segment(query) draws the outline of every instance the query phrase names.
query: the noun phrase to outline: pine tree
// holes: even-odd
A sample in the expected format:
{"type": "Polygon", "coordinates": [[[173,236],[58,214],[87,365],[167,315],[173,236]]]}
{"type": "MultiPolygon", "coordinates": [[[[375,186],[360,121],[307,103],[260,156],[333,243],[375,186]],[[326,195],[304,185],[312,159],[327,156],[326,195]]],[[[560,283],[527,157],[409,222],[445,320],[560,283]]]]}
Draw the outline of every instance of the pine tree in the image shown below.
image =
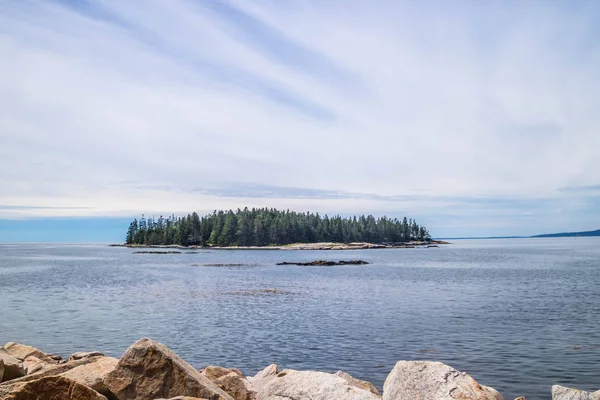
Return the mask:
{"type": "Polygon", "coordinates": [[[140,220],[134,219],[130,224],[126,234],[126,244],[163,244],[225,246],[280,245],[297,242],[342,242],[361,241],[377,243],[403,242],[413,240],[430,240],[430,235],[426,228],[417,224],[415,220],[404,217],[402,221],[384,216],[377,218],[371,215],[348,218],[344,218],[339,215],[322,217],[318,214],[302,213],[265,208],[249,210],[245,208],[242,210],[216,211],[201,218],[195,212],[184,217],[171,216],[165,219],[162,215],[157,219],[142,216],[140,220]]]}

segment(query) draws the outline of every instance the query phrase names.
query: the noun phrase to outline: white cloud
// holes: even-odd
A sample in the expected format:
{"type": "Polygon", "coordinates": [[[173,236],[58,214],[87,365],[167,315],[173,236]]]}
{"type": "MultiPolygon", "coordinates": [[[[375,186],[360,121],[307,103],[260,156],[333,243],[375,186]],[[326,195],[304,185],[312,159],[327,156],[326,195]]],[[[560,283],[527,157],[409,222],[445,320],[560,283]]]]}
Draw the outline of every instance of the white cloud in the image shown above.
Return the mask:
{"type": "MultiPolygon", "coordinates": [[[[395,212],[445,218],[444,208],[473,209],[474,220],[495,220],[513,208],[485,203],[491,197],[521,200],[514,213],[535,210],[534,200],[558,199],[553,204],[585,203],[577,213],[580,226],[590,222],[583,212],[594,204],[560,188],[598,184],[600,180],[600,119],[596,110],[600,99],[600,54],[590,1],[565,10],[566,3],[536,3],[410,2],[291,2],[149,1],[143,3],[106,0],[90,4],[46,1],[4,2],[0,7],[0,192],[4,205],[66,207],[0,211],[0,217],[44,215],[133,215],[141,213],[201,210],[249,205],[345,212],[395,212]],[[189,188],[229,187],[235,183],[396,196],[423,195],[430,200],[322,199],[225,197],[195,192],[189,188]],[[458,197],[481,199],[472,203],[447,200],[458,197]]],[[[563,213],[559,206],[545,208],[539,219],[563,213]]]]}

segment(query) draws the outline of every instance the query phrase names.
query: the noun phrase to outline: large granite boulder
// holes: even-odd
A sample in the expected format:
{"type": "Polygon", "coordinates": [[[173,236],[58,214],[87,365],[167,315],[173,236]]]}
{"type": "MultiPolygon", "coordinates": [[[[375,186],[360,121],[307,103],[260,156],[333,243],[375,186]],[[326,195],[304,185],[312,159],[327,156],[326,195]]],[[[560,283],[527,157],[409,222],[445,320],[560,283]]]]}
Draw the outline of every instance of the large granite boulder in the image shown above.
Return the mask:
{"type": "Polygon", "coordinates": [[[47,354],[34,347],[21,344],[14,342],[8,342],[2,347],[5,352],[20,360],[20,361],[24,361],[28,356],[34,356],[43,361],[49,363],[55,364],[62,358],[49,354],[47,354]]]}
{"type": "Polygon", "coordinates": [[[383,400],[403,400],[407,399],[418,400],[505,400],[495,389],[481,385],[468,375],[440,362],[422,361],[399,361],[388,376],[384,384],[383,393],[383,400]]]}
{"type": "Polygon", "coordinates": [[[360,380],[351,376],[351,375],[343,371],[339,371],[334,374],[337,376],[339,376],[346,380],[350,385],[357,387],[364,390],[367,390],[376,395],[380,396],[379,392],[371,382],[360,380]]]}
{"type": "Polygon", "coordinates": [[[361,389],[352,385],[345,379],[339,376],[323,372],[284,370],[278,374],[267,384],[262,387],[259,391],[256,398],[258,400],[303,400],[307,399],[316,400],[380,400],[379,396],[374,394],[367,390],[361,389]]]}
{"type": "Polygon", "coordinates": [[[106,387],[120,400],[153,400],[159,398],[170,398],[176,396],[187,396],[203,398],[211,400],[233,400],[230,396],[164,345],[150,339],[143,338],[131,346],[122,357],[114,370],[108,374],[104,380],[106,387]]]}
{"type": "Polygon", "coordinates": [[[247,378],[252,385],[255,390],[258,391],[263,387],[274,379],[279,372],[278,364],[271,364],[258,373],[253,377],[249,377],[247,378]]]}
{"type": "Polygon", "coordinates": [[[552,385],[552,400],[600,400],[600,390],[593,392],[588,392],[576,389],[564,387],[559,385],[552,385]]]}
{"type": "Polygon", "coordinates": [[[112,357],[98,356],[93,358],[94,361],[86,364],[80,365],[60,374],[62,376],[89,387],[98,392],[110,398],[110,392],[104,383],[106,376],[116,368],[119,360],[112,357]]]}
{"type": "Polygon", "coordinates": [[[65,377],[51,376],[32,381],[16,383],[0,386],[0,398],[4,400],[107,400],[106,397],[87,387],[65,377]]]}
{"type": "Polygon", "coordinates": [[[13,356],[9,354],[0,347],[0,359],[2,363],[3,367],[2,366],[3,373],[1,378],[0,376],[0,382],[9,381],[23,376],[26,374],[26,370],[23,365],[22,361],[13,356]]]}

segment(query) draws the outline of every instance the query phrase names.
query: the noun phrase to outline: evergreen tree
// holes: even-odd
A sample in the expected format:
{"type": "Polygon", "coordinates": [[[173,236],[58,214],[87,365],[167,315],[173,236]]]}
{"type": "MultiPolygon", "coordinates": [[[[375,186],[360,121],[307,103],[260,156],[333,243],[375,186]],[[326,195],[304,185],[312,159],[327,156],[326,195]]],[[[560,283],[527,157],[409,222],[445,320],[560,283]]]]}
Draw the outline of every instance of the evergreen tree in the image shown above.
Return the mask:
{"type": "Polygon", "coordinates": [[[347,242],[360,241],[376,243],[387,243],[404,242],[412,240],[430,240],[430,234],[426,228],[417,224],[415,220],[404,217],[401,221],[396,218],[392,219],[385,216],[376,219],[373,215],[345,218],[339,215],[322,217],[318,214],[302,213],[272,209],[251,209],[245,208],[242,210],[216,211],[201,218],[195,212],[184,217],[171,216],[167,218],[161,216],[157,219],[142,216],[140,220],[134,219],[130,224],[126,234],[126,244],[169,244],[202,246],[206,244],[210,246],[251,246],[282,245],[297,242],[347,242]]]}

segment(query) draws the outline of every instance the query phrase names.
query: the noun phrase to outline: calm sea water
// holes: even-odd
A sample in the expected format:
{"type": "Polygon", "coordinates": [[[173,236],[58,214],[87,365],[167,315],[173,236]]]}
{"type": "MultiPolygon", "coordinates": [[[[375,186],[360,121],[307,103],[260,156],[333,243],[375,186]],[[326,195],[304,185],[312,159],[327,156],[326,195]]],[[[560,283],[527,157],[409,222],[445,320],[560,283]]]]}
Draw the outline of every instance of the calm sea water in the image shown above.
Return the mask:
{"type": "Polygon", "coordinates": [[[331,371],[344,370],[357,377],[373,381],[379,388],[397,360],[440,360],[472,375],[481,383],[497,388],[508,400],[523,394],[529,399],[550,399],[550,386],[557,383],[589,390],[600,389],[600,239],[594,238],[457,241],[443,248],[345,251],[202,251],[173,255],[137,255],[130,249],[91,245],[0,244],[0,342],[19,341],[64,356],[76,351],[97,350],[119,357],[131,343],[144,336],[160,340],[196,367],[211,364],[238,367],[250,375],[274,361],[287,368],[331,371]],[[364,266],[317,267],[275,266],[279,261],[308,261],[316,259],[364,259],[372,264],[364,266]],[[215,263],[239,266],[207,266],[215,263]],[[278,289],[277,293],[261,292],[268,289],[278,289]]]}

